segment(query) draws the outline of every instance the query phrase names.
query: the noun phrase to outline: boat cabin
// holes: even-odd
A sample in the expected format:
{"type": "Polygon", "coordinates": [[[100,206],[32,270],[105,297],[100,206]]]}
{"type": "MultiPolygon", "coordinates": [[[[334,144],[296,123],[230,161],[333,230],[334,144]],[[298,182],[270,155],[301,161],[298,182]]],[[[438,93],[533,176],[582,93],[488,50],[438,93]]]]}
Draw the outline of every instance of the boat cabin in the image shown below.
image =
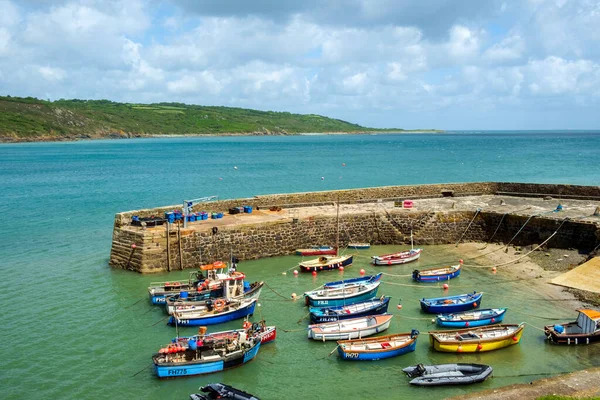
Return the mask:
{"type": "Polygon", "coordinates": [[[572,334],[592,334],[600,331],[600,311],[589,309],[582,309],[578,310],[579,314],[577,320],[571,323],[563,325],[564,329],[564,332],[558,332],[556,325],[554,330],[557,330],[557,333],[572,334]]]}

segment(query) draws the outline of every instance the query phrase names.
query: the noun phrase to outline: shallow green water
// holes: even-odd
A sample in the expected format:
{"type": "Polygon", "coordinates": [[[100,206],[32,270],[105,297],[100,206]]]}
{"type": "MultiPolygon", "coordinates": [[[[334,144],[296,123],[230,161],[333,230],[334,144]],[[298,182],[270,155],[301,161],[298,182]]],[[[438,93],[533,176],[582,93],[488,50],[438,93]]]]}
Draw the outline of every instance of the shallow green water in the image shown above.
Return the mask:
{"type": "MultiPolygon", "coordinates": [[[[391,283],[411,284],[409,277],[385,277],[379,293],[393,296],[390,311],[397,315],[388,333],[420,329],[421,335],[415,353],[374,363],[341,362],[335,354],[327,357],[336,344],[307,341],[305,329],[307,320],[297,323],[307,312],[301,301],[291,302],[289,297],[341,277],[336,270],[318,276],[281,274],[296,264],[300,258],[293,256],[242,262],[239,267],[252,280],[263,280],[286,299],[264,288],[255,320],[261,316],[279,328],[278,341],[263,347],[254,361],[237,369],[207,376],[161,381],[155,378],[150,367],[150,356],[174,336],[174,328],[165,325],[163,310],[148,303],[146,289],[150,281],[184,279],[188,271],[146,276],[107,267],[114,214],[121,211],[178,203],[183,199],[209,195],[231,198],[261,194],[402,184],[487,180],[498,180],[598,184],[598,166],[584,162],[598,153],[600,134],[551,135],[404,135],[325,137],[184,139],[0,145],[0,272],[0,304],[3,318],[0,328],[0,386],[2,399],[53,399],[185,399],[201,385],[217,381],[229,383],[265,399],[398,398],[412,396],[437,398],[544,377],[516,375],[566,372],[600,364],[600,346],[558,347],[546,344],[542,333],[528,325],[518,346],[479,355],[438,354],[429,349],[427,338],[431,317],[421,314],[417,299],[442,295],[441,289],[429,285],[399,286],[391,283]],[[477,386],[427,389],[409,387],[400,369],[416,363],[456,362],[486,362],[494,367],[495,377],[477,386]],[[388,163],[408,147],[407,163],[388,163]],[[547,166],[560,163],[560,170],[547,166]],[[403,309],[395,308],[401,298],[403,309]]],[[[450,294],[484,290],[483,307],[509,306],[506,323],[528,322],[538,327],[551,322],[526,315],[576,317],[574,310],[562,310],[560,302],[547,302],[521,284],[503,282],[503,275],[473,268],[451,282],[450,294]]],[[[456,263],[456,256],[440,254],[438,249],[427,247],[420,261],[406,266],[378,267],[395,274],[409,275],[413,269],[440,263],[456,263]]],[[[368,257],[359,257],[343,276],[356,277],[361,267],[371,274],[380,270],[368,265],[368,257]]],[[[364,255],[394,251],[397,247],[385,247],[359,252],[364,255]]],[[[210,328],[218,331],[240,327],[239,321],[210,328]]],[[[195,333],[194,328],[186,328],[181,334],[195,333]]]]}

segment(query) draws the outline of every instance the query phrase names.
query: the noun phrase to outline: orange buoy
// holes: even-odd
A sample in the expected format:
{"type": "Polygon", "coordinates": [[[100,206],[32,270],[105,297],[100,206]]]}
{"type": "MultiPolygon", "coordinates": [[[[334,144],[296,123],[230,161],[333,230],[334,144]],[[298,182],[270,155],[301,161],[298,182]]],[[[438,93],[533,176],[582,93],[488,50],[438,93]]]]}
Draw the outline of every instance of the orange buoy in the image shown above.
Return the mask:
{"type": "Polygon", "coordinates": [[[364,275],[365,274],[365,270],[363,269],[360,270],[360,275],[364,275]]]}
{"type": "Polygon", "coordinates": [[[477,345],[477,350],[482,350],[483,346],[480,344],[477,345]]]}
{"type": "Polygon", "coordinates": [[[317,274],[317,272],[313,270],[312,273],[313,276],[316,276],[317,274]]]}
{"type": "Polygon", "coordinates": [[[402,309],[402,305],[400,304],[398,304],[397,307],[398,309],[402,309]]]}
{"type": "Polygon", "coordinates": [[[512,339],[515,343],[516,342],[520,339],[516,336],[513,336],[512,339]]]}
{"type": "Polygon", "coordinates": [[[479,305],[476,303],[477,302],[473,303],[473,307],[475,308],[479,305]]]}
{"type": "Polygon", "coordinates": [[[459,345],[457,349],[457,353],[458,351],[459,353],[463,351],[462,346],[463,345],[459,345]]]}
{"type": "Polygon", "coordinates": [[[446,290],[449,288],[449,285],[447,284],[443,284],[442,287],[445,291],[446,290]]]}

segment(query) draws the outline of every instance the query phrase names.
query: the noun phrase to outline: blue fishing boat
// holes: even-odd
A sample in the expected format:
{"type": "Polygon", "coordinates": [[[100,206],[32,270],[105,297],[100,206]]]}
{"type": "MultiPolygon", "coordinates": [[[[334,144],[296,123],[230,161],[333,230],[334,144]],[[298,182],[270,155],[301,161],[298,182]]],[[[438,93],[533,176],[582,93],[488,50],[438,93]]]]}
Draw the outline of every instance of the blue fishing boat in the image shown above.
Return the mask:
{"type": "Polygon", "coordinates": [[[240,301],[236,300],[227,301],[222,299],[217,299],[213,304],[209,303],[205,305],[174,312],[168,320],[168,325],[191,326],[200,326],[217,324],[243,318],[253,314],[258,298],[246,299],[240,301]]]}
{"type": "Polygon", "coordinates": [[[494,309],[482,309],[460,312],[449,314],[441,314],[437,316],[436,321],[437,325],[444,327],[461,328],[475,327],[489,325],[502,322],[507,309],[508,308],[496,308],[494,309]]]}
{"type": "Polygon", "coordinates": [[[185,347],[179,344],[164,348],[158,353],[152,356],[155,372],[159,378],[166,378],[207,374],[221,371],[245,364],[255,357],[261,345],[261,339],[254,337],[248,337],[242,332],[234,339],[217,339],[207,335],[204,340],[192,346],[185,347]]]}
{"type": "Polygon", "coordinates": [[[433,268],[420,270],[414,270],[412,276],[413,280],[420,282],[433,282],[446,281],[456,277],[460,275],[462,263],[461,259],[461,263],[457,265],[437,268],[433,268]]]}
{"type": "Polygon", "coordinates": [[[326,283],[322,288],[311,291],[304,294],[305,298],[305,304],[309,306],[318,307],[323,307],[340,306],[364,301],[376,297],[382,274],[379,274],[363,278],[356,278],[340,281],[326,283]]]}
{"type": "Polygon", "coordinates": [[[420,302],[421,307],[424,312],[440,314],[457,312],[471,310],[480,306],[480,301],[482,297],[483,293],[474,292],[470,294],[463,294],[459,295],[436,298],[424,299],[426,298],[421,299],[420,302]]]}
{"type": "Polygon", "coordinates": [[[383,273],[379,273],[375,275],[370,275],[352,278],[347,279],[343,280],[328,282],[323,285],[323,288],[332,288],[351,284],[356,283],[363,283],[379,281],[381,278],[383,273]]]}
{"type": "Polygon", "coordinates": [[[311,323],[315,324],[327,322],[331,322],[371,315],[377,315],[386,313],[389,305],[390,297],[383,296],[378,299],[373,299],[357,303],[342,306],[330,307],[313,307],[309,308],[310,314],[310,319],[311,323]]]}
{"type": "Polygon", "coordinates": [[[398,356],[415,350],[417,339],[419,334],[418,330],[413,329],[410,333],[401,333],[383,336],[360,339],[346,340],[338,341],[338,353],[344,360],[354,360],[365,361],[378,360],[398,356]]]}

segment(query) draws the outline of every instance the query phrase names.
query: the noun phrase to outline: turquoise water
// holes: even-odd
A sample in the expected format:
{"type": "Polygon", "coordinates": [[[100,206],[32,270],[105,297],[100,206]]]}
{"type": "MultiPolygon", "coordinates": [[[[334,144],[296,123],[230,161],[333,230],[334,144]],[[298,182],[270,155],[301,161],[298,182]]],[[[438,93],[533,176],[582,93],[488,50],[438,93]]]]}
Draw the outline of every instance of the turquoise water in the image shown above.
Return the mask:
{"type": "MultiPolygon", "coordinates": [[[[481,355],[438,354],[429,350],[426,332],[431,328],[429,317],[420,313],[417,299],[424,296],[437,297],[441,289],[395,285],[409,282],[407,277],[386,277],[379,293],[393,296],[392,312],[397,314],[389,333],[418,328],[422,333],[415,353],[376,363],[341,362],[335,355],[327,356],[336,345],[305,340],[306,320],[297,323],[307,312],[301,303],[288,300],[292,292],[301,293],[340,276],[338,272],[323,273],[318,276],[281,274],[298,263],[295,256],[243,262],[239,267],[252,280],[263,280],[283,297],[265,288],[258,313],[280,329],[277,341],[262,348],[256,360],[243,367],[209,376],[160,381],[151,374],[150,355],[174,336],[174,328],[166,326],[162,310],[146,302],[146,288],[150,281],[185,277],[188,272],[146,276],[107,267],[115,212],[180,203],[183,199],[214,195],[231,198],[263,194],[392,185],[478,181],[506,181],[600,185],[600,132],[572,132],[460,133],[437,135],[358,135],[336,136],[187,138],[0,145],[0,181],[1,193],[0,266],[4,277],[0,282],[0,299],[4,320],[0,325],[2,364],[0,379],[3,399],[23,399],[35,396],[49,398],[184,399],[204,383],[219,381],[232,384],[263,398],[371,398],[371,384],[376,384],[378,394],[390,398],[410,395],[437,398],[518,382],[525,382],[538,377],[514,375],[563,372],[599,364],[600,346],[565,348],[545,345],[541,332],[528,325],[520,345],[481,355]],[[400,368],[411,364],[455,361],[488,363],[495,368],[495,378],[477,386],[427,390],[408,387],[400,368]],[[402,311],[395,307],[401,301],[402,311]]],[[[528,315],[575,317],[574,313],[503,281],[502,274],[492,275],[482,270],[470,270],[451,283],[451,295],[474,290],[485,290],[483,307],[509,306],[506,323],[526,321],[539,327],[548,322],[528,315]]],[[[392,268],[399,276],[432,263],[454,263],[452,256],[428,247],[419,263],[392,268]]],[[[360,252],[356,264],[345,272],[345,277],[357,276],[360,267],[375,273],[366,256],[397,249],[384,247],[360,252]]],[[[217,327],[225,330],[240,325],[236,322],[217,327]]],[[[180,333],[192,333],[193,327],[180,333]]]]}

